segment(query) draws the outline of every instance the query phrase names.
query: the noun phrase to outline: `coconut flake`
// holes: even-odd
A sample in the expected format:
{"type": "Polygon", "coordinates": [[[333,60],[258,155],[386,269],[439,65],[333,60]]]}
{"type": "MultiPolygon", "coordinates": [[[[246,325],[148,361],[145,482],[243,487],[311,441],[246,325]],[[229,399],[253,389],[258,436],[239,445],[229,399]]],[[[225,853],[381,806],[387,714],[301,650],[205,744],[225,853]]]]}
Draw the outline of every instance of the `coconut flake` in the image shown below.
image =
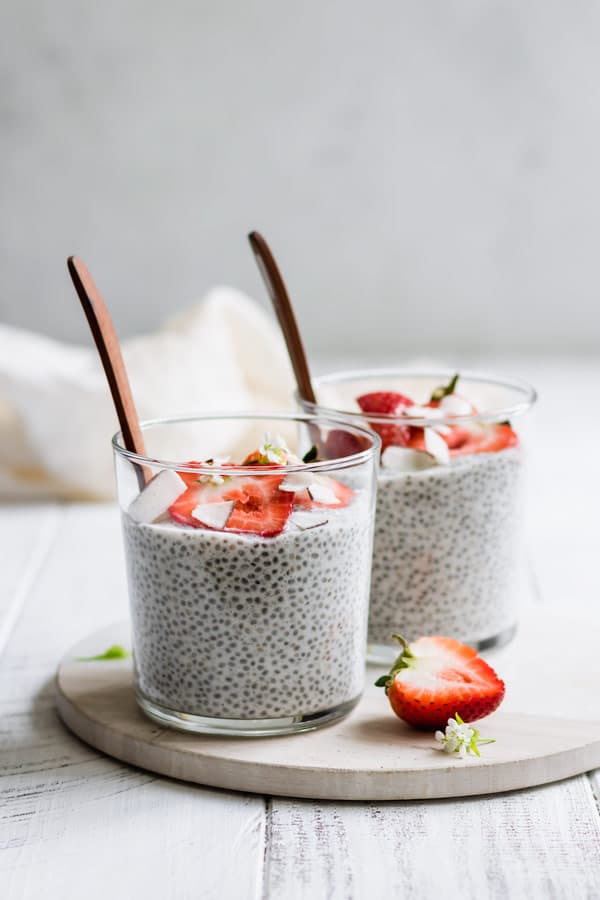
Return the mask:
{"type": "Polygon", "coordinates": [[[328,505],[336,505],[340,503],[340,501],[332,489],[320,483],[316,483],[313,481],[308,487],[309,494],[314,501],[328,505]]]}
{"type": "Polygon", "coordinates": [[[223,529],[228,521],[235,501],[220,501],[212,503],[206,503],[197,505],[192,511],[191,515],[202,524],[215,529],[223,529]]]}
{"type": "Polygon", "coordinates": [[[439,407],[443,412],[444,414],[454,416],[469,415],[474,411],[471,403],[464,398],[455,394],[451,394],[443,397],[440,401],[439,407]]]}
{"type": "Polygon", "coordinates": [[[186,489],[186,485],[182,478],[174,470],[164,469],[151,480],[140,494],[133,500],[128,509],[129,516],[138,524],[149,524],[159,519],[186,489]]]}
{"type": "Polygon", "coordinates": [[[311,511],[295,510],[290,517],[290,522],[301,530],[306,530],[324,525],[328,523],[328,518],[319,511],[311,511]]]}
{"type": "Polygon", "coordinates": [[[413,405],[414,406],[404,407],[401,412],[406,416],[412,418],[417,418],[434,419],[443,417],[443,413],[438,408],[425,406],[413,405]]]}
{"type": "Polygon", "coordinates": [[[278,489],[284,491],[295,492],[303,490],[307,488],[314,483],[315,476],[310,473],[295,473],[286,476],[280,484],[278,489]]]}
{"type": "Polygon", "coordinates": [[[450,460],[450,455],[448,446],[442,437],[432,428],[424,428],[424,440],[427,451],[441,464],[448,464],[450,460]]]}
{"type": "Polygon", "coordinates": [[[391,469],[398,471],[413,471],[425,469],[437,465],[437,459],[430,453],[425,451],[407,447],[393,446],[388,446],[381,457],[381,463],[384,468],[391,469]]]}

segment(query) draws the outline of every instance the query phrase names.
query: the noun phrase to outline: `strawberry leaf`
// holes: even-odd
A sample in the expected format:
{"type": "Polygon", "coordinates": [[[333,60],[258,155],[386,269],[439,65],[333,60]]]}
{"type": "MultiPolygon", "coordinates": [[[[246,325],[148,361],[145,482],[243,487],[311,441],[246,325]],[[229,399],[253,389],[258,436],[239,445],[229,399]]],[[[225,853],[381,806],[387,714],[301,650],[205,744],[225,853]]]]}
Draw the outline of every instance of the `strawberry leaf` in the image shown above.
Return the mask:
{"type": "Polygon", "coordinates": [[[438,387],[432,392],[430,401],[438,401],[449,395],[453,394],[459,379],[459,373],[456,373],[447,385],[438,387]]]}

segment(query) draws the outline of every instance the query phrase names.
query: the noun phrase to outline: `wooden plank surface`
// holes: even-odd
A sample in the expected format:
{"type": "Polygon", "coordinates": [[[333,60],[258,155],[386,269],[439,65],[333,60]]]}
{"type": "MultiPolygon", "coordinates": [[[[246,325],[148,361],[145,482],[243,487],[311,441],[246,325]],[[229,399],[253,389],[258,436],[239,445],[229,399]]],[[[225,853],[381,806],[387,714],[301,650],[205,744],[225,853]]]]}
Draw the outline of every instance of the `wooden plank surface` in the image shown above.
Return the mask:
{"type": "Polygon", "coordinates": [[[299,900],[306,897],[326,897],[330,900],[353,898],[405,897],[424,898],[450,897],[498,899],[509,898],[535,900],[589,898],[599,895],[600,829],[597,810],[587,778],[581,777],[554,785],[499,797],[471,800],[376,804],[342,804],[283,800],[273,801],[269,809],[268,829],[269,841],[265,872],[266,895],[272,900],[299,900]]]}
{"type": "MultiPolygon", "coordinates": [[[[110,507],[0,507],[0,632],[7,640],[0,662],[0,887],[1,900],[120,898],[296,898],[431,897],[459,895],[466,900],[600,897],[600,819],[592,788],[600,796],[599,773],[526,792],[473,800],[376,804],[315,803],[277,799],[268,801],[169,782],[106,759],[67,734],[55,718],[51,678],[58,658],[82,635],[127,614],[117,513],[110,507]]],[[[600,365],[575,360],[562,363],[489,362],[488,368],[518,372],[538,385],[542,399],[528,429],[531,463],[528,541],[541,615],[544,605],[595,613],[600,626],[600,570],[597,565],[597,503],[600,469],[587,461],[600,439],[600,418],[596,414],[600,365]],[[579,455],[573,464],[574,442],[579,455]]]]}
{"type": "MultiPolygon", "coordinates": [[[[264,801],[259,798],[208,790],[161,779],[117,763],[93,751],[65,731],[55,713],[53,679],[56,661],[74,637],[126,613],[118,517],[111,507],[67,507],[50,556],[40,570],[0,663],[0,894],[3,900],[37,900],[44,898],[162,897],[167,898],[228,897],[255,898],[259,889],[263,854],[264,801]]],[[[1,518],[5,523],[12,512],[2,510],[1,518]]]]}

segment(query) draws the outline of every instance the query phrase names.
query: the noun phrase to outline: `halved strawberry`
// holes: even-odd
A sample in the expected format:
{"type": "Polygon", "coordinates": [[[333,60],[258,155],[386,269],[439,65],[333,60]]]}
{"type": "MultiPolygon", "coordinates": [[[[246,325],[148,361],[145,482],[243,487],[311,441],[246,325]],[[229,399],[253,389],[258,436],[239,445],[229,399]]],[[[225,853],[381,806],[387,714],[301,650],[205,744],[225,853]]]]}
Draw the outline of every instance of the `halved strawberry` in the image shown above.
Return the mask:
{"type": "Polygon", "coordinates": [[[354,496],[354,491],[346,485],[332,478],[324,476],[319,476],[318,486],[322,487],[334,494],[337,502],[327,502],[319,501],[311,496],[309,488],[299,491],[293,495],[295,506],[304,509],[338,509],[348,505],[354,496]]]}
{"type": "Polygon", "coordinates": [[[399,635],[393,635],[404,647],[389,673],[377,680],[376,685],[384,687],[393,710],[402,719],[417,728],[431,730],[445,727],[448,719],[458,713],[465,722],[472,722],[491,714],[502,702],[505,692],[505,685],[492,668],[471,648],[453,639],[438,636],[422,637],[410,644],[399,635]]]}
{"type": "MultiPolygon", "coordinates": [[[[397,392],[385,391],[367,393],[356,399],[363,413],[375,413],[385,415],[392,415],[399,414],[402,410],[414,405],[412,399],[397,392]]],[[[382,453],[389,445],[406,446],[410,440],[411,432],[411,427],[393,422],[388,423],[370,422],[370,427],[380,436],[382,443],[382,453]]]]}
{"type": "Polygon", "coordinates": [[[519,442],[518,436],[508,423],[492,424],[477,424],[465,426],[460,426],[461,441],[453,446],[449,444],[451,448],[451,457],[471,454],[496,452],[518,446],[519,442]]]}
{"type": "Polygon", "coordinates": [[[244,533],[251,533],[265,537],[274,537],[283,530],[292,510],[294,499],[294,493],[279,490],[279,485],[283,479],[282,475],[249,477],[244,480],[244,490],[247,499],[236,502],[228,519],[225,530],[229,532],[244,533]]]}

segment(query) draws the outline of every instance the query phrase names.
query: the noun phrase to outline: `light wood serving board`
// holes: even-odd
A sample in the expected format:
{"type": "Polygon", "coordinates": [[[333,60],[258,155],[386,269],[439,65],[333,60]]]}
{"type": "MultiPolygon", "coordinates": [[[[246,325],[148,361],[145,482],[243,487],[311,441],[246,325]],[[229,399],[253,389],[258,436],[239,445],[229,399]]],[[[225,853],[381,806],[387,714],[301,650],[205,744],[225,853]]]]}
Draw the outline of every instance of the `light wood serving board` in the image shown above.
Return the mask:
{"type": "Polygon", "coordinates": [[[482,736],[496,737],[496,743],[482,747],[482,758],[454,759],[437,748],[433,736],[410,729],[393,715],[382,690],[371,686],[381,669],[368,667],[367,688],[361,703],[345,721],[318,730],[286,737],[246,738],[195,736],[160,727],[142,715],[134,699],[131,659],[81,663],[75,657],[96,655],[117,642],[129,646],[128,623],[117,624],[92,635],[76,645],[62,661],[57,672],[57,702],[59,714],[69,729],[92,746],[122,761],[174,778],[222,788],[264,794],[321,799],[379,801],[441,798],[494,793],[556,781],[600,766],[600,635],[598,626],[549,615],[540,608],[530,611],[522,621],[516,640],[507,647],[484,655],[507,683],[507,695],[501,709],[478,725],[482,736]]]}

